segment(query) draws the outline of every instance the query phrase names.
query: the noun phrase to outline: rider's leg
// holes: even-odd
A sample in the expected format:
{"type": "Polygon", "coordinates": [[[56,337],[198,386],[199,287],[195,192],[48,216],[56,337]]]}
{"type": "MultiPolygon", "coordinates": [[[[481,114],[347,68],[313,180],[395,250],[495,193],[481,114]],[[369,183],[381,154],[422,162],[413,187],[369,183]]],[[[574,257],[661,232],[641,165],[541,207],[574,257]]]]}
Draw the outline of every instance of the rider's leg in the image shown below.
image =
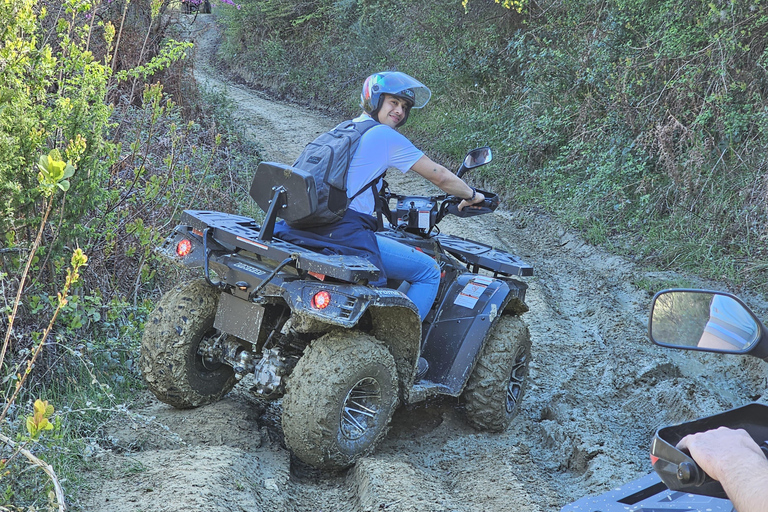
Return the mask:
{"type": "Polygon", "coordinates": [[[440,270],[436,261],[427,255],[413,248],[384,237],[376,237],[387,277],[396,280],[404,280],[410,284],[407,295],[417,307],[422,321],[426,317],[434,301],[438,291],[440,279],[440,270]]]}

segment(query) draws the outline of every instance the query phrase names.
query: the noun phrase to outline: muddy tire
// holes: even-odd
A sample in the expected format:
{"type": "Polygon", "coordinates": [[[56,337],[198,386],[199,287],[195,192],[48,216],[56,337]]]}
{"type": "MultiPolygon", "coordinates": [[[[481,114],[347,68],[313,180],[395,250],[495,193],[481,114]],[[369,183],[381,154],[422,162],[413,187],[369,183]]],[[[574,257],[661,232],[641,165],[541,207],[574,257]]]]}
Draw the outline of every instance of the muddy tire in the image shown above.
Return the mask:
{"type": "Polygon", "coordinates": [[[473,372],[462,394],[467,419],[471,425],[480,430],[498,432],[505,430],[518,413],[527,385],[528,371],[531,355],[531,342],[528,328],[519,316],[504,315],[498,321],[485,345],[473,372]]]}
{"type": "Polygon", "coordinates": [[[360,457],[370,453],[385,435],[397,403],[398,385],[395,361],[389,350],[374,338],[365,334],[352,332],[338,332],[328,334],[316,340],[308,347],[286,383],[286,393],[283,399],[282,425],[286,444],[300,460],[318,469],[341,469],[353,465],[360,457]]]}
{"type": "Polygon", "coordinates": [[[232,389],[236,382],[234,371],[229,365],[207,363],[196,353],[201,341],[214,333],[213,324],[220,292],[202,280],[196,280],[178,286],[165,294],[157,304],[146,324],[141,344],[140,367],[149,388],[160,401],[180,409],[196,407],[216,401],[232,389]]]}

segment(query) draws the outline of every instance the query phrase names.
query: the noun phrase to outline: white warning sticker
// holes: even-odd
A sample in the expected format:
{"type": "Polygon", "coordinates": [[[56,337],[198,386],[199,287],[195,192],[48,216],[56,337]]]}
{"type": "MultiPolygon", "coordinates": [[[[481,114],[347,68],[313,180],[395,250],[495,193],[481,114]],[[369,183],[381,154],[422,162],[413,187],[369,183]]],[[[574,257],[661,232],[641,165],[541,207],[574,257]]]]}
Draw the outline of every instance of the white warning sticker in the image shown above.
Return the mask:
{"type": "Polygon", "coordinates": [[[429,210],[424,211],[420,209],[418,217],[418,227],[424,229],[428,229],[430,226],[430,215],[431,211],[429,210]]]}
{"type": "Polygon", "coordinates": [[[454,304],[472,309],[474,308],[477,302],[489,284],[493,282],[492,278],[485,276],[475,276],[470,281],[458,295],[454,301],[454,304]]]}

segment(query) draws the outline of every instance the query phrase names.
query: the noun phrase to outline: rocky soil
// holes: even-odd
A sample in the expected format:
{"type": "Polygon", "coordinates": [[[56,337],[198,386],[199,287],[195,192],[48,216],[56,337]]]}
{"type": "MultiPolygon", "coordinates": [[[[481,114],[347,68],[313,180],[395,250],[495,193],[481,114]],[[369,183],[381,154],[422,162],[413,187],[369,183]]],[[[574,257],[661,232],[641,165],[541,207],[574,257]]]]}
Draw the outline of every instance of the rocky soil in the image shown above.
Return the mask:
{"type": "MultiPolygon", "coordinates": [[[[218,403],[193,410],[175,410],[159,402],[147,392],[133,403],[131,418],[121,417],[106,432],[110,443],[95,450],[94,489],[78,506],[93,512],[184,511],[452,511],[559,511],[564,505],[586,495],[597,494],[650,472],[649,441],[657,427],[720,411],[758,399],[765,401],[767,365],[753,358],[674,351],[653,346],[645,334],[651,294],[640,285],[676,277],[670,274],[645,272],[633,262],[593,247],[543,214],[527,211],[501,211],[473,219],[445,219],[441,230],[508,250],[535,267],[535,276],[527,279],[529,312],[524,315],[533,343],[530,384],[520,413],[506,433],[492,434],[475,431],[464,421],[458,402],[443,398],[397,411],[387,438],[375,453],[341,474],[291,471],[290,455],[281,443],[278,406],[257,401],[242,384],[218,403]]],[[[249,83],[245,73],[236,80],[222,76],[210,64],[218,34],[214,15],[195,18],[191,38],[197,45],[195,75],[200,87],[224,92],[233,102],[265,159],[290,162],[307,142],[339,121],[293,105],[277,102],[239,83],[249,83]]],[[[392,172],[387,176],[393,190],[426,191],[428,186],[421,178],[392,172]]],[[[767,305],[758,297],[743,297],[763,314],[767,305]]],[[[700,283],[703,288],[725,289],[721,283],[700,283]]]]}

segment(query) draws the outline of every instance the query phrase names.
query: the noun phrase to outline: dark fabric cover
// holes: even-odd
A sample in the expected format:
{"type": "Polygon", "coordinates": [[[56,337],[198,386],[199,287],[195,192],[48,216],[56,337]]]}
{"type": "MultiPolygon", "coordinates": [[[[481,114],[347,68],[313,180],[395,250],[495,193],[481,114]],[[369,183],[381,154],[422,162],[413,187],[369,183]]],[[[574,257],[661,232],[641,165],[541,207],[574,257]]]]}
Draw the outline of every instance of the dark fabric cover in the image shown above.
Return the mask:
{"type": "Polygon", "coordinates": [[[365,258],[380,270],[380,279],[369,284],[380,287],[385,286],[387,281],[378,246],[375,233],[377,222],[375,217],[348,209],[342,219],[331,224],[309,228],[305,230],[290,227],[283,221],[279,221],[275,226],[274,235],[283,240],[325,254],[351,255],[365,258]]]}

